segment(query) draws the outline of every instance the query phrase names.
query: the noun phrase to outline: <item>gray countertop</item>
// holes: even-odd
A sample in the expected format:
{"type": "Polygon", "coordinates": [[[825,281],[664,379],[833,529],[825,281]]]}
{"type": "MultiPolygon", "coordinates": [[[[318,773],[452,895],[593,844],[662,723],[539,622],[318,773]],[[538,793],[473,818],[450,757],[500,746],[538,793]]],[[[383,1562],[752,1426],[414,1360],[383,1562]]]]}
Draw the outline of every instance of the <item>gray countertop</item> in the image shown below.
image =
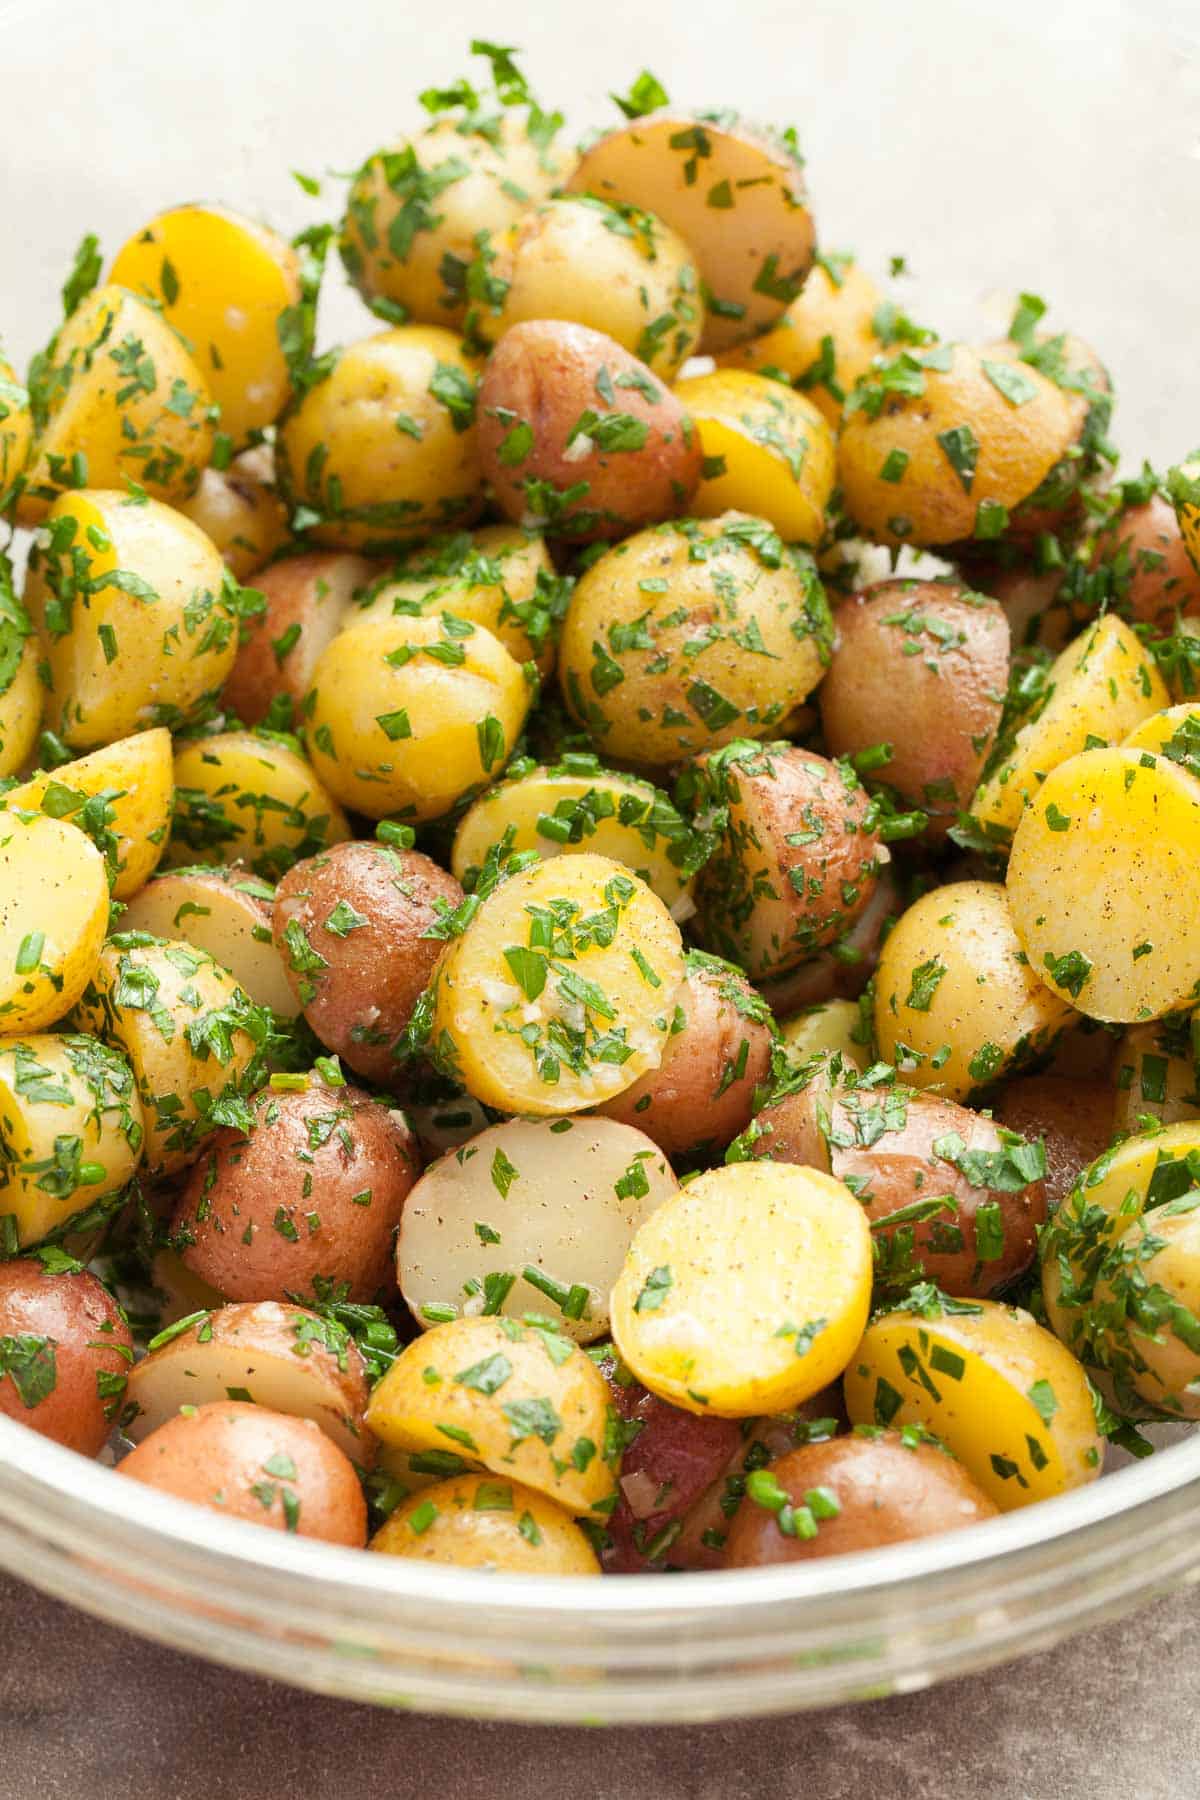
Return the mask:
{"type": "Polygon", "coordinates": [[[577,1800],[892,1800],[1192,1800],[1200,1757],[1200,1600],[1192,1589],[1119,1623],[1007,1668],[894,1700],[768,1720],[671,1729],[552,1729],[402,1716],[305,1694],[162,1650],[43,1598],[14,1581],[0,1582],[0,1800],[261,1800],[265,1794],[320,1800],[441,1793],[453,1800],[504,1800],[524,1794],[569,1796],[577,1800]]]}

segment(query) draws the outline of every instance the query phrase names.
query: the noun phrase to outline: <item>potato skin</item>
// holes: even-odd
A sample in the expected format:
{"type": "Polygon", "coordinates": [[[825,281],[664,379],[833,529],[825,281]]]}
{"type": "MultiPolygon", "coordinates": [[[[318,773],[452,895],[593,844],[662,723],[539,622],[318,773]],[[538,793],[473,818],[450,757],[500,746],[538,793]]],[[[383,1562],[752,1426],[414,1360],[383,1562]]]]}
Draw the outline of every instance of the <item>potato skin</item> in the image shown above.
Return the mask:
{"type": "Polygon", "coordinates": [[[451,910],[464,899],[458,881],[429,858],[413,850],[401,851],[362,840],[333,846],[329,851],[296,864],[278,886],[273,912],[273,934],[291,986],[307,1020],[322,1042],[359,1074],[382,1087],[394,1086],[400,1070],[391,1050],[429,981],[443,944],[424,935],[439,917],[438,901],[451,910]]]}
{"type": "Polygon", "coordinates": [[[537,319],[512,326],[492,352],[484,373],[479,396],[479,445],[483,471],[504,514],[519,526],[537,520],[550,533],[583,541],[614,538],[684,511],[700,479],[702,456],[699,436],[683,406],[641,361],[603,333],[572,323],[537,319]],[[558,498],[582,484],[586,490],[571,502],[558,498]],[[539,497],[541,483],[555,491],[548,504],[539,497]],[[608,427],[613,446],[609,448],[604,435],[608,420],[621,421],[608,427]]]}
{"type": "Polygon", "coordinates": [[[953,582],[895,580],[873,584],[842,604],[835,616],[836,641],[830,668],[818,694],[827,747],[832,756],[850,756],[885,741],[892,754],[878,774],[908,802],[931,813],[930,834],[940,838],[971,800],[999,722],[1008,679],[1009,628],[1000,606],[953,582]]]}
{"type": "Polygon", "coordinates": [[[149,1435],[118,1466],[118,1473],[228,1517],[356,1549],[365,1546],[367,1526],[366,1504],[355,1470],[347,1457],[312,1421],[275,1413],[249,1403],[211,1402],[174,1418],[149,1435]]]}
{"type": "Polygon", "coordinates": [[[235,663],[223,689],[223,703],[247,725],[259,724],[276,696],[285,696],[292,706],[294,722],[320,655],[342,625],[353,594],[370,579],[374,564],[352,553],[310,552],[278,561],[260,572],[254,584],[267,600],[267,612],[248,621],[235,663]]]}
{"type": "Polygon", "coordinates": [[[1007,1083],[994,1110],[997,1123],[1027,1138],[1043,1140],[1047,1167],[1044,1185],[1046,1209],[1052,1213],[1067,1196],[1079,1175],[1107,1149],[1114,1133],[1114,1094],[1110,1083],[1097,1080],[1075,1080],[1053,1075],[1034,1075],[1007,1083]]]}
{"type": "Polygon", "coordinates": [[[0,1354],[0,1413],[85,1456],[96,1457],[107,1441],[122,1406],[125,1379],[133,1361],[132,1337],[123,1310],[91,1272],[51,1273],[37,1258],[26,1258],[0,1263],[0,1342],[27,1337],[46,1340],[52,1360],[49,1372],[43,1373],[46,1351],[37,1353],[37,1366],[23,1382],[12,1358],[0,1354]],[[49,1391],[32,1405],[27,1405],[21,1388],[31,1395],[48,1382],[49,1391]]]}
{"type": "Polygon", "coordinates": [[[302,1299],[316,1292],[316,1282],[348,1283],[350,1299],[367,1301],[394,1290],[392,1242],[405,1199],[419,1171],[415,1142],[405,1120],[354,1087],[328,1087],[311,1076],[306,1091],[262,1091],[251,1100],[252,1131],[223,1128],[191,1175],[171,1219],[171,1237],[188,1269],[231,1301],[302,1299]]]}
{"type": "Polygon", "coordinates": [[[695,783],[697,806],[728,808],[722,841],[697,880],[698,932],[709,948],[742,966],[752,978],[778,975],[837,941],[852,927],[868,903],[875,886],[880,842],[868,823],[869,798],[855,779],[822,756],[787,743],[759,744],[741,740],[696,762],[695,783]]]}
{"type": "Polygon", "coordinates": [[[690,1154],[700,1161],[720,1152],[749,1121],[756,1086],[767,1078],[771,1057],[772,1031],[767,1008],[747,979],[732,965],[693,951],[686,958],[685,980],[676,1001],[683,1020],[667,1041],[660,1065],[597,1110],[610,1117],[642,1130],[670,1156],[690,1154]]]}
{"type": "Polygon", "coordinates": [[[203,472],[195,494],[179,509],[205,532],[220,552],[228,568],[240,582],[247,582],[288,539],[288,518],[275,487],[273,455],[266,445],[245,452],[223,471],[210,467],[203,472]]]}
{"type": "Polygon", "coordinates": [[[836,1517],[819,1519],[816,1535],[809,1539],[784,1535],[774,1514],[747,1496],[740,1505],[729,1532],[725,1555],[725,1567],[757,1567],[843,1554],[952,1531],[997,1516],[998,1508],[950,1454],[937,1445],[917,1440],[908,1445],[900,1432],[868,1430],[868,1435],[850,1435],[796,1449],[770,1465],[770,1473],[795,1507],[803,1506],[805,1494],[816,1488],[829,1488],[840,1509],[836,1517]]]}
{"type": "Polygon", "coordinates": [[[873,1231],[877,1281],[886,1286],[908,1286],[912,1280],[928,1279],[955,1296],[986,1297],[1007,1285],[1034,1261],[1038,1228],[1046,1216],[1045,1192],[1040,1179],[1013,1193],[974,1183],[934,1148],[941,1138],[957,1133],[967,1151],[997,1152],[1003,1146],[994,1122],[951,1101],[898,1087],[886,1090],[834,1086],[819,1074],[804,1088],[764,1107],[753,1122],[751,1152],[753,1156],[825,1169],[853,1188],[874,1224],[923,1200],[950,1195],[957,1210],[943,1209],[930,1218],[873,1231]],[[979,1207],[999,1207],[1001,1254],[984,1261],[979,1256],[976,1227],[979,1207]]]}
{"type": "Polygon", "coordinates": [[[1150,623],[1157,631],[1169,631],[1177,614],[1187,618],[1200,614],[1200,576],[1187,551],[1174,507],[1157,492],[1144,502],[1126,507],[1097,538],[1091,562],[1093,568],[1104,564],[1109,568],[1117,609],[1136,623],[1150,623]]]}

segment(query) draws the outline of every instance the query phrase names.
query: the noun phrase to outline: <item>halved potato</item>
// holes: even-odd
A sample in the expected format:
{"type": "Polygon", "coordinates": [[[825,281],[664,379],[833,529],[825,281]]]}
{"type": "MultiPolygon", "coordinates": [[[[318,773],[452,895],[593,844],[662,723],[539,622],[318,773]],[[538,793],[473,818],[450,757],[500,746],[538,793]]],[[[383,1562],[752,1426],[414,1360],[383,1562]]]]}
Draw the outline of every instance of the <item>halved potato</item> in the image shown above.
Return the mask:
{"type": "Polygon", "coordinates": [[[466,1316],[497,1313],[518,1318],[530,1311],[562,1313],[561,1330],[583,1344],[607,1335],[609,1295],[638,1226],[679,1187],[663,1152],[639,1130],[604,1118],[570,1117],[553,1120],[510,1120],[486,1130],[427,1169],[406,1199],[396,1251],[399,1284],[412,1313],[426,1328],[459,1310],[466,1316]]]}
{"type": "Polygon", "coordinates": [[[272,937],[273,888],[243,868],[199,867],[163,871],[151,878],[129,904],[121,922],[124,930],[146,932],[161,938],[181,940],[205,952],[230,973],[252,1000],[289,1019],[301,1010],[272,937]]]}
{"type": "Polygon", "coordinates": [[[78,827],[40,813],[11,812],[0,817],[0,1029],[7,1034],[39,1030],[63,1017],[83,993],[97,966],[109,920],[109,891],[105,859],[78,827]]]}
{"type": "Polygon", "coordinates": [[[175,812],[167,860],[179,866],[209,860],[219,863],[241,860],[265,879],[279,879],[293,864],[351,836],[350,826],[338,802],[328,793],[305,757],[275,736],[238,731],[203,737],[181,746],[175,758],[175,812]]]}
{"type": "Polygon", "coordinates": [[[223,703],[248,726],[260,723],[277,697],[288,701],[289,712],[283,724],[293,726],[299,724],[299,709],[320,656],[343,627],[351,601],[378,566],[352,552],[327,551],[285,557],[259,573],[255,584],[267,601],[266,612],[248,621],[233,668],[223,688],[223,703]]]}
{"type": "Polygon", "coordinates": [[[681,113],[667,109],[620,125],[585,150],[567,185],[570,190],[635,205],[660,216],[691,246],[697,258],[708,311],[700,352],[711,353],[767,329],[798,294],[814,258],[814,225],[804,184],[802,159],[791,140],[750,125],[727,113],[681,113]]]}
{"type": "Polygon", "coordinates": [[[275,487],[273,452],[267,444],[245,452],[222,471],[212,467],[205,470],[194,495],[179,508],[208,535],[238,582],[250,581],[269,559],[287,543],[289,534],[288,515],[275,487]]]}
{"type": "Polygon", "coordinates": [[[568,1512],[531,1488],[485,1475],[465,1475],[422,1490],[416,1497],[401,1503],[367,1546],[373,1552],[478,1569],[542,1575],[596,1576],[602,1572],[587,1537],[568,1512]]]}
{"type": "Polygon", "coordinates": [[[130,1373],[125,1396],[135,1410],[123,1429],[137,1443],[185,1407],[223,1400],[250,1401],[276,1412],[313,1420],[356,1464],[371,1466],[375,1442],[365,1425],[369,1381],[361,1355],[350,1333],[319,1314],[296,1305],[267,1302],[231,1304],[170,1326],[151,1341],[149,1353],[130,1373]]]}
{"type": "Polygon", "coordinates": [[[137,893],[155,869],[163,853],[170,824],[173,793],[173,765],[170,733],[162,727],[122,739],[48,772],[44,771],[6,793],[0,803],[4,808],[42,812],[83,826],[109,857],[113,897],[124,901],[137,893]]]}
{"type": "Polygon", "coordinates": [[[731,509],[750,511],[769,520],[786,542],[817,546],[825,532],[825,513],[835,482],[836,456],[832,431],[815,403],[784,384],[747,370],[720,370],[679,381],[674,392],[695,423],[704,457],[703,477],[689,507],[698,516],[712,517],[731,509]]]}

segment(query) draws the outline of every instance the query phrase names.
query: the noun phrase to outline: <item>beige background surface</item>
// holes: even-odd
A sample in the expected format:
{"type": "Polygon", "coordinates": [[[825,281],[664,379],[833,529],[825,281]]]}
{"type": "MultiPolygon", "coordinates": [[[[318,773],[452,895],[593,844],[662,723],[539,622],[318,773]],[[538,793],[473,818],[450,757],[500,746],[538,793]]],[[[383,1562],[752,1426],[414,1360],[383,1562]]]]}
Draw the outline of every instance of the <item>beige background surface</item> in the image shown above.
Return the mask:
{"type": "MultiPolygon", "coordinates": [[[[581,126],[608,115],[603,95],[649,64],[680,100],[734,105],[800,127],[825,245],[856,248],[877,271],[903,251],[916,274],[901,294],[912,311],[948,332],[996,322],[996,296],[1032,287],[1107,357],[1119,390],[1118,435],[1130,458],[1171,459],[1200,439],[1195,337],[1200,279],[1200,0],[862,0],[850,7],[819,0],[600,0],[517,0],[507,9],[461,0],[329,5],[303,0],[112,0],[106,5],[0,0],[1,334],[21,359],[48,333],[69,254],[84,230],[96,230],[109,253],[157,207],[189,197],[226,198],[293,230],[335,206],[339,183],[311,203],[285,173],[347,168],[413,117],[412,93],[460,72],[472,32],[525,45],[534,83],[581,126]]],[[[588,1734],[404,1719],[301,1696],[166,1654],[0,1582],[0,1800],[245,1800],[443,1793],[455,1800],[537,1793],[591,1800],[780,1800],[880,1796],[895,1800],[1174,1800],[1200,1788],[1200,1667],[1194,1595],[1005,1672],[861,1710],[679,1732],[588,1734]]],[[[363,308],[343,293],[326,308],[325,339],[371,328],[363,308]]]]}

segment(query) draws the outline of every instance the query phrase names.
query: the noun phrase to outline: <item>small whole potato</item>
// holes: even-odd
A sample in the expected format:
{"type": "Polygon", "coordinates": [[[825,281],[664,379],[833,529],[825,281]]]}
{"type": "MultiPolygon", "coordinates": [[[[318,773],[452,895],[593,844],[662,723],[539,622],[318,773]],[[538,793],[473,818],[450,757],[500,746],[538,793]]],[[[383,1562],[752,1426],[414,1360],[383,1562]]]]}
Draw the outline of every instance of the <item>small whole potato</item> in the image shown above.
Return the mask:
{"type": "Polygon", "coordinates": [[[286,703],[285,716],[274,723],[291,729],[298,721],[299,709],[320,656],[345,623],[352,597],[370,578],[374,565],[356,554],[329,551],[288,556],[262,571],[255,584],[267,601],[265,612],[247,621],[233,667],[223,689],[223,704],[248,726],[259,724],[273,707],[286,703]]]}
{"type": "Polygon", "coordinates": [[[852,757],[875,746],[885,745],[888,755],[876,771],[906,802],[930,813],[930,834],[940,838],[971,801],[1000,719],[1008,680],[1009,626],[999,605],[955,582],[892,580],[870,585],[838,608],[835,618],[836,641],[831,666],[817,694],[829,754],[852,757]]]}
{"type": "Polygon", "coordinates": [[[995,1107],[995,1123],[1030,1140],[1041,1140],[1045,1151],[1046,1171],[1044,1182],[1046,1210],[1053,1213],[1070,1192],[1079,1176],[1108,1148],[1115,1131],[1113,1086],[1099,1080],[1074,1080],[1049,1074],[1021,1077],[1006,1084],[995,1107]]]}
{"type": "Polygon", "coordinates": [[[777,1020],[786,1020],[799,1011],[831,1001],[851,1001],[861,996],[875,971],[884,939],[904,907],[900,887],[889,864],[882,866],[871,897],[848,932],[830,948],[772,980],[760,981],[756,986],[777,1020]]]}
{"type": "Polygon", "coordinates": [[[803,287],[775,326],[718,354],[718,367],[768,371],[785,374],[797,390],[808,395],[833,427],[839,425],[845,400],[859,378],[867,372],[874,357],[896,340],[888,335],[894,309],[859,263],[852,256],[832,255],[820,257],[806,276],[803,287]]]}
{"type": "Polygon", "coordinates": [[[221,1400],[185,1410],[150,1434],[117,1466],[119,1474],[228,1517],[344,1546],[363,1548],[367,1532],[366,1504],[353,1464],[314,1421],[281,1414],[253,1404],[221,1400]]]}
{"type": "Polygon", "coordinates": [[[548,200],[526,212],[499,244],[492,274],[505,287],[499,306],[482,312],[475,322],[480,335],[494,344],[513,326],[531,320],[564,320],[588,326],[616,340],[663,380],[671,380],[696,347],[705,317],[699,282],[689,246],[659,218],[634,206],[610,204],[590,196],[569,195],[548,200]]]}
{"type": "Polygon", "coordinates": [[[855,1192],[870,1219],[878,1284],[895,1289],[924,1278],[955,1295],[987,1296],[1006,1286],[1032,1264],[1046,1210],[1041,1153],[988,1119],[953,1102],[896,1085],[859,1084],[852,1068],[843,1065],[834,1079],[820,1070],[804,1086],[771,1102],[758,1113],[745,1140],[752,1156],[827,1170],[855,1192]]]}
{"type": "Polygon", "coordinates": [[[849,1553],[948,1532],[998,1516],[998,1508],[947,1450],[912,1431],[889,1431],[867,1426],[850,1435],[799,1448],[747,1477],[747,1491],[730,1528],[725,1551],[725,1567],[757,1567],[849,1553]]]}
{"type": "Polygon", "coordinates": [[[700,1161],[716,1156],[746,1125],[750,1117],[756,1087],[766,1079],[770,1065],[773,1034],[768,1007],[740,971],[722,960],[696,951],[686,954],[684,983],[677,998],[675,1028],[667,1041],[660,1065],[600,1108],[606,1116],[640,1128],[670,1156],[685,1155],[700,1161]]]}
{"type": "Polygon", "coordinates": [[[1157,491],[1144,500],[1124,507],[1096,539],[1090,565],[1107,570],[1117,609],[1135,623],[1149,623],[1158,632],[1170,632],[1176,618],[1200,615],[1200,575],[1187,550],[1173,505],[1157,491]]]}
{"type": "Polygon", "coordinates": [[[0,1412],[66,1447],[93,1458],[102,1450],[122,1409],[127,1377],[133,1362],[133,1340],[124,1312],[95,1276],[67,1260],[63,1272],[56,1272],[52,1251],[43,1262],[34,1256],[0,1263],[0,1412]]]}
{"type": "Polygon", "coordinates": [[[869,798],[851,771],[816,754],[787,743],[760,744],[741,739],[699,761],[694,772],[696,810],[719,817],[723,837],[697,881],[698,930],[704,942],[755,977],[777,975],[837,941],[852,927],[872,897],[882,846],[869,821],[869,798]]]}
{"type": "Polygon", "coordinates": [[[404,326],[374,334],[339,351],[329,373],[291,406],[280,424],[276,450],[280,490],[293,508],[302,508],[311,540],[333,548],[382,552],[473,518],[483,501],[475,418],[477,375],[461,338],[438,326],[404,326]]]}
{"type": "Polygon", "coordinates": [[[492,352],[485,370],[479,396],[479,440],[483,473],[504,513],[517,524],[580,540],[612,539],[685,510],[700,478],[702,457],[699,437],[681,402],[639,360],[611,338],[584,325],[538,319],[512,326],[492,352]]]}
{"type": "Polygon", "coordinates": [[[304,1299],[321,1288],[346,1286],[349,1299],[367,1301],[394,1288],[392,1242],[405,1199],[419,1171],[415,1142],[405,1120],[354,1087],[329,1085],[312,1076],[304,1089],[261,1090],[250,1102],[250,1131],[225,1127],[190,1176],[170,1222],[172,1242],[190,1271],[231,1301],[304,1299]]]}
{"type": "Polygon", "coordinates": [[[316,1036],[360,1075],[385,1088],[394,1085],[400,1070],[393,1049],[430,979],[443,942],[428,934],[441,915],[461,903],[464,893],[456,880],[424,854],[368,842],[347,842],[296,865],[278,886],[273,911],[273,933],[292,990],[316,1036]]]}

